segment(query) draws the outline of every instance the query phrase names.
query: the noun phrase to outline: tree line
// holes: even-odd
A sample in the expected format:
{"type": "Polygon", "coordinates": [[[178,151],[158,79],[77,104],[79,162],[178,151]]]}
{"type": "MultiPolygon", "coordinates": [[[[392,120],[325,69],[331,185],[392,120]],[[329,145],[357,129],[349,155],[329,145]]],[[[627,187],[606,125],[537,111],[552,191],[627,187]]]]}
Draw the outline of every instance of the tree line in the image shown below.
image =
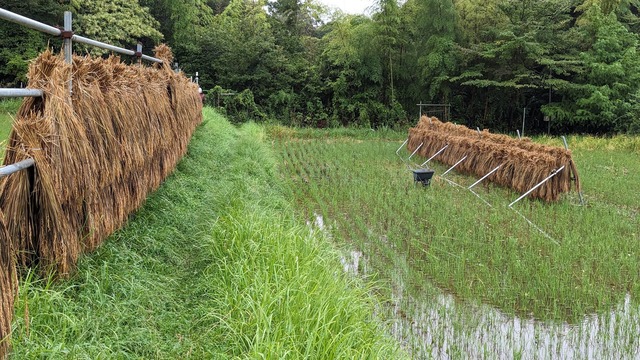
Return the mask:
{"type": "MultiPolygon", "coordinates": [[[[313,0],[4,0],[1,7],[49,24],[62,24],[62,12],[69,9],[75,13],[74,30],[83,35],[129,48],[139,41],[148,49],[161,40],[173,47],[179,67],[188,74],[198,73],[209,104],[223,108],[235,121],[275,119],[287,125],[326,127],[344,125],[375,127],[415,124],[419,103],[450,104],[451,119],[467,126],[514,132],[525,118],[527,132],[586,132],[591,133],[640,132],[640,60],[637,53],[640,28],[640,0],[376,0],[366,15],[349,15],[325,7],[313,0]]],[[[0,22],[0,84],[13,87],[25,82],[27,63],[47,46],[60,46],[47,36],[6,22],[0,22]]],[[[443,108],[424,108],[427,112],[443,108]]]]}

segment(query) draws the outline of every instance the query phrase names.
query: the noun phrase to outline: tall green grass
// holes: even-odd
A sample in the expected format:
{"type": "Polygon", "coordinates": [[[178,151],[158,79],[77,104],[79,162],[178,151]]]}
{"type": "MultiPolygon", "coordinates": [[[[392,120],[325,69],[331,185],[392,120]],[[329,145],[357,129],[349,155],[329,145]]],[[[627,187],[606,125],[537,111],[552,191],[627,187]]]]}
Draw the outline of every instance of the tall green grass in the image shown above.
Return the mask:
{"type": "Polygon", "coordinates": [[[13,117],[16,113],[22,101],[15,99],[0,99],[0,158],[4,158],[4,154],[6,143],[12,127],[13,117]]]}
{"type": "MultiPolygon", "coordinates": [[[[605,312],[619,304],[629,292],[635,299],[640,293],[640,191],[640,164],[637,152],[629,145],[588,147],[584,144],[601,140],[579,139],[573,156],[579,168],[587,204],[581,207],[574,193],[553,205],[525,199],[514,207],[549,234],[551,239],[539,232],[506,206],[520,195],[486,183],[474,189],[494,207],[489,207],[469,191],[451,185],[436,177],[429,189],[413,185],[412,175],[394,153],[401,141],[387,141],[396,137],[368,139],[363,136],[347,137],[298,136],[295,132],[288,137],[277,137],[283,175],[301,212],[310,220],[319,213],[329,223],[336,242],[347,248],[361,250],[369,260],[375,271],[393,287],[399,280],[411,296],[439,290],[453,294],[461,301],[488,303],[507,313],[540,319],[576,322],[587,314],[605,312]]],[[[468,186],[478,179],[454,174],[448,176],[462,186],[468,186]]],[[[637,139],[610,140],[611,143],[635,143],[637,139]]],[[[437,174],[443,174],[445,167],[433,163],[437,174]]]]}
{"type": "Polygon", "coordinates": [[[17,302],[13,336],[13,358],[132,358],[197,359],[220,358],[377,358],[388,359],[402,357],[395,342],[384,336],[374,315],[375,300],[370,296],[371,286],[343,274],[337,254],[327,240],[303,226],[296,225],[289,202],[284,198],[274,157],[266,143],[263,129],[252,123],[237,129],[210,109],[204,109],[205,122],[195,134],[187,155],[159,190],[150,196],[143,208],[134,214],[124,229],[117,232],[94,253],[82,257],[77,271],[71,279],[54,283],[28,273],[23,277],[17,302]]]}

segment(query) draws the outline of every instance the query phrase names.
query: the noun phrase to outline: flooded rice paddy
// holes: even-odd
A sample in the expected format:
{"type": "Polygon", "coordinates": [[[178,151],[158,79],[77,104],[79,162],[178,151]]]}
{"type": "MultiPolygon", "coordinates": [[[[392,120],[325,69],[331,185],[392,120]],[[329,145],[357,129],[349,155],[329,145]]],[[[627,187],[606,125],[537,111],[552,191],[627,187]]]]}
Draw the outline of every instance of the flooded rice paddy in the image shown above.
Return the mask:
{"type": "MultiPolygon", "coordinates": [[[[482,197],[494,206],[488,207],[474,196],[437,180],[428,188],[413,187],[402,164],[393,153],[399,145],[376,140],[362,141],[331,138],[327,140],[280,143],[284,179],[309,227],[328,236],[343,253],[339,271],[374,280],[376,293],[383,302],[376,313],[391,333],[415,359],[640,359],[640,308],[637,296],[640,292],[640,225],[638,213],[640,178],[615,175],[596,166],[602,164],[640,171],[636,153],[584,150],[577,159],[585,170],[581,175],[590,190],[585,193],[588,206],[576,206],[572,198],[550,205],[524,201],[518,208],[556,240],[552,242],[500,203],[511,202],[517,195],[493,186],[482,187],[482,197]]],[[[456,181],[466,186],[477,180],[456,175],[456,181]]]]}
{"type": "MultiPolygon", "coordinates": [[[[563,322],[541,321],[506,314],[489,305],[457,301],[452,295],[430,291],[415,294],[404,284],[401,273],[395,279],[389,279],[392,291],[391,301],[379,308],[388,330],[415,359],[634,359],[640,359],[640,307],[631,303],[631,295],[627,295],[620,304],[607,313],[587,315],[581,322],[574,324],[563,322]]],[[[372,271],[367,256],[360,250],[344,251],[341,261],[344,271],[354,276],[367,277],[372,271]]],[[[311,228],[331,236],[322,216],[314,213],[314,221],[307,223],[311,228]]]]}

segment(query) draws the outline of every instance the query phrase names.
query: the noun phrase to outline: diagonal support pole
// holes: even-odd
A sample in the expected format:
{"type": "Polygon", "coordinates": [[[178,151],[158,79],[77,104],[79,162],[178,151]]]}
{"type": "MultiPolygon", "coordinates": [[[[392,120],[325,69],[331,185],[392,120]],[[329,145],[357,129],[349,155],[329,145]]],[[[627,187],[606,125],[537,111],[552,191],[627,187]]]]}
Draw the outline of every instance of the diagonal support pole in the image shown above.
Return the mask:
{"type": "Polygon", "coordinates": [[[477,181],[468,187],[469,191],[471,189],[480,183],[494,173],[504,165],[503,163],[492,170],[487,174],[477,181]]]}
{"type": "Polygon", "coordinates": [[[441,177],[443,177],[451,171],[461,163],[469,156],[467,155],[466,155],[455,164],[441,175],[441,177]]]}
{"type": "Polygon", "coordinates": [[[432,156],[419,166],[423,167],[429,162],[448,148],[449,144],[446,145],[432,156]]]}
{"type": "Polygon", "coordinates": [[[511,208],[514,204],[515,204],[524,198],[548,181],[553,177],[555,176],[561,171],[565,168],[564,164],[563,166],[556,170],[550,175],[535,186],[517,199],[507,206],[511,208]]]}
{"type": "Polygon", "coordinates": [[[480,183],[494,173],[504,165],[503,163],[492,170],[487,174],[477,181],[468,187],[467,189],[475,195],[486,204],[490,207],[492,207],[492,205],[483,198],[472,189],[474,187],[480,183]]]}
{"type": "Polygon", "coordinates": [[[404,159],[400,156],[399,151],[408,143],[409,139],[406,139],[402,144],[397,150],[396,152],[395,152],[398,157],[404,161],[404,159]]]}
{"type": "Polygon", "coordinates": [[[419,149],[423,146],[424,142],[422,142],[409,157],[407,160],[408,162],[419,150],[419,149]]]}

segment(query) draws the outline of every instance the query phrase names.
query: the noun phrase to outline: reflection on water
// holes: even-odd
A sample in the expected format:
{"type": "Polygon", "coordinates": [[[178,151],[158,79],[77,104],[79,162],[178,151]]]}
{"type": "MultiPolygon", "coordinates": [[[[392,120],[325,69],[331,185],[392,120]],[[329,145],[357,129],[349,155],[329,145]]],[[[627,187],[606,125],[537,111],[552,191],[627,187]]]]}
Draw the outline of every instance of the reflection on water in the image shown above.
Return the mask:
{"type": "MultiPolygon", "coordinates": [[[[379,311],[387,316],[390,331],[416,359],[640,359],[640,307],[633,305],[629,294],[616,308],[605,314],[585,316],[581,323],[572,325],[564,323],[536,321],[507,315],[488,305],[462,303],[445,294],[425,297],[420,294],[408,294],[399,273],[396,278],[390,279],[393,291],[391,304],[379,311]]],[[[357,249],[346,253],[341,260],[345,272],[358,276],[368,275],[367,256],[357,249]]],[[[307,225],[328,235],[329,232],[321,215],[314,214],[314,222],[307,225]]]]}
{"type": "Polygon", "coordinates": [[[417,301],[409,295],[395,292],[392,307],[388,312],[392,315],[392,332],[416,358],[448,359],[453,358],[481,358],[494,359],[499,358],[534,359],[640,359],[640,308],[631,306],[631,298],[627,295],[623,303],[607,314],[586,316],[580,324],[573,325],[558,323],[543,322],[506,315],[487,305],[473,305],[457,303],[451,295],[441,295],[421,301],[417,301]]]}

